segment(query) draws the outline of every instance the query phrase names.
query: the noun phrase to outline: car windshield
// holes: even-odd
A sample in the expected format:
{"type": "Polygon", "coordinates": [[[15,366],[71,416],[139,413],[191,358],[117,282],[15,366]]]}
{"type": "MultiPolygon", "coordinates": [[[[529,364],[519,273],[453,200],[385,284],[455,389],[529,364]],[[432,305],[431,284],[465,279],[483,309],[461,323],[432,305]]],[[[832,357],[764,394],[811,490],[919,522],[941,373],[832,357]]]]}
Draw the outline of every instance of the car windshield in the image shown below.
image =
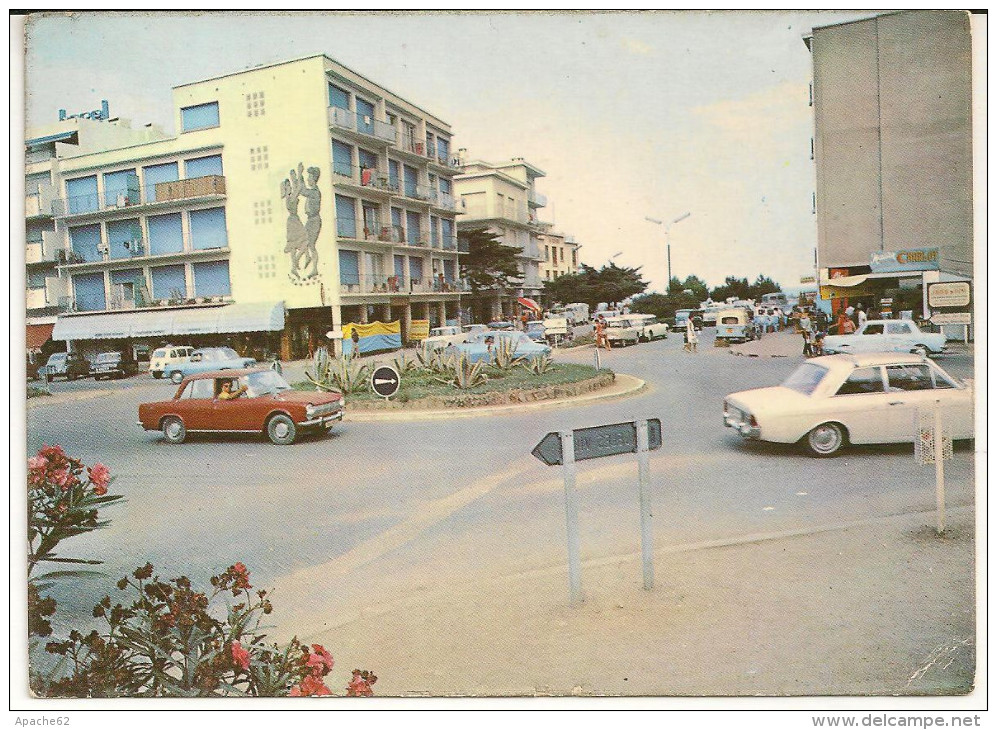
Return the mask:
{"type": "Polygon", "coordinates": [[[161,348],[153,351],[152,357],[157,358],[161,358],[166,357],[167,350],[165,348],[161,348]]]}
{"type": "Polygon", "coordinates": [[[215,351],[216,355],[214,359],[237,359],[239,356],[235,350],[231,348],[219,348],[215,351]]]}
{"type": "Polygon", "coordinates": [[[51,355],[48,362],[51,363],[55,363],[60,362],[66,359],[66,353],[58,353],[51,355]]]}
{"type": "Polygon", "coordinates": [[[827,368],[810,363],[804,363],[797,368],[782,384],[782,386],[806,395],[811,395],[829,371],[827,368]]]}
{"type": "Polygon", "coordinates": [[[121,359],[120,353],[112,352],[110,353],[102,353],[97,356],[96,362],[100,363],[109,362],[115,362],[121,359]]]}
{"type": "Polygon", "coordinates": [[[274,394],[282,391],[291,389],[291,387],[281,375],[274,371],[270,370],[268,371],[254,372],[240,378],[240,384],[246,385],[248,389],[247,395],[252,398],[270,394],[274,394]]]}

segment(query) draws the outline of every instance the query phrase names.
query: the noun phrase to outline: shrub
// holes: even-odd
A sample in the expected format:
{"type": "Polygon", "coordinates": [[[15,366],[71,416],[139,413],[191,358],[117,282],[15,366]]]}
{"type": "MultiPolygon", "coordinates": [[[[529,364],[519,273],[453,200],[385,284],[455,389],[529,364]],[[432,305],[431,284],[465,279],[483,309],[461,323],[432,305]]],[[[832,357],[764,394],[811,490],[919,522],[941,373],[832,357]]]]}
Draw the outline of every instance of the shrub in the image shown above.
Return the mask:
{"type": "Polygon", "coordinates": [[[305,371],[306,378],[321,390],[332,391],[348,394],[368,390],[369,366],[358,364],[354,358],[345,356],[334,359],[330,357],[326,348],[322,347],[317,350],[313,357],[313,368],[315,375],[305,371]]]}
{"type": "Polygon", "coordinates": [[[462,353],[452,355],[444,361],[447,369],[446,376],[435,378],[440,382],[449,384],[460,390],[467,390],[486,382],[488,378],[482,371],[482,362],[471,363],[466,353],[462,353]]]}
{"type": "Polygon", "coordinates": [[[544,354],[537,357],[524,361],[523,366],[535,375],[542,376],[552,369],[554,365],[552,357],[548,354],[544,354]]]}
{"type": "Polygon", "coordinates": [[[521,362],[522,358],[516,356],[516,344],[509,338],[502,337],[497,339],[492,352],[492,364],[500,370],[510,370],[521,362]]]}

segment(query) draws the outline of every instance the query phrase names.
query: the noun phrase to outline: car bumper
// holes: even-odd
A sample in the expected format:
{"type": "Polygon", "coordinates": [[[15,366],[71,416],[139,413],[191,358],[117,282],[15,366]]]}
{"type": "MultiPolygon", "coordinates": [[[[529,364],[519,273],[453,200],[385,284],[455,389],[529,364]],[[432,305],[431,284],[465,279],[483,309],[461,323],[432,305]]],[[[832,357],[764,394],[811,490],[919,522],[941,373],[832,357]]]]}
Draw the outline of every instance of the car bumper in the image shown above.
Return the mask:
{"type": "Polygon", "coordinates": [[[742,438],[749,439],[760,439],[761,432],[760,428],[751,425],[740,418],[732,414],[725,414],[724,419],[724,426],[734,428],[742,438]]]}
{"type": "Polygon", "coordinates": [[[345,411],[341,409],[337,412],[316,417],[300,423],[298,427],[305,428],[320,428],[328,426],[337,421],[342,421],[345,411]]]}

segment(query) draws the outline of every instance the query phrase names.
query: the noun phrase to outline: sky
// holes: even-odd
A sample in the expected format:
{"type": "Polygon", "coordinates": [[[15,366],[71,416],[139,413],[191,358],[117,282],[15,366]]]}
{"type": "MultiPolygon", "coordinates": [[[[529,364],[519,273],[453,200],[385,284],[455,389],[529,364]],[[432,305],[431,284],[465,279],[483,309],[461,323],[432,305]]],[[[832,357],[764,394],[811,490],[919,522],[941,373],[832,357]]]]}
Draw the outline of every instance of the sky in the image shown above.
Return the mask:
{"type": "Polygon", "coordinates": [[[616,265],[640,267],[652,290],[663,290],[667,279],[664,227],[644,220],[648,217],[666,221],[691,213],[670,229],[673,276],[695,274],[716,287],[728,274],[753,280],[762,273],[788,288],[799,287],[801,277],[812,275],[817,226],[812,210],[815,171],[809,154],[813,123],[809,100],[810,57],[802,38],[812,28],[872,15],[845,11],[714,11],[392,13],[64,13],[33,16],[26,25],[25,112],[28,127],[57,121],[59,108],[73,113],[96,108],[107,98],[113,115],[131,119],[134,126],[153,121],[173,133],[172,86],[267,63],[324,53],[452,125],[452,149],[466,148],[468,158],[499,162],[521,156],[547,173],[536,185],[549,201],[539,216],[581,243],[580,260],[598,268],[619,252],[616,265]]]}

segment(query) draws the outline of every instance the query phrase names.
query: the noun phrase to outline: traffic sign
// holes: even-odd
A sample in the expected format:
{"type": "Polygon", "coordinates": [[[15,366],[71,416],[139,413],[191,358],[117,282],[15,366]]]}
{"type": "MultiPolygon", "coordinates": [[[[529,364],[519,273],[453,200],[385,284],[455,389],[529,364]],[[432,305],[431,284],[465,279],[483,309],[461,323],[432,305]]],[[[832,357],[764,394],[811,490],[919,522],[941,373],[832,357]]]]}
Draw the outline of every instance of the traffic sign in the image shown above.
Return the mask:
{"type": "MultiPolygon", "coordinates": [[[[573,430],[574,457],[575,461],[597,458],[627,453],[636,453],[638,449],[637,423],[632,421],[573,430]]],[[[531,453],[542,462],[550,466],[564,464],[560,433],[552,432],[546,435],[535,447],[531,453]]],[[[648,446],[649,450],[657,450],[662,446],[661,423],[659,419],[648,419],[647,424],[648,446]]]]}
{"type": "Polygon", "coordinates": [[[400,377],[397,371],[391,366],[379,366],[373,372],[371,376],[371,387],[374,392],[387,399],[391,397],[397,393],[400,387],[400,377]]]}

